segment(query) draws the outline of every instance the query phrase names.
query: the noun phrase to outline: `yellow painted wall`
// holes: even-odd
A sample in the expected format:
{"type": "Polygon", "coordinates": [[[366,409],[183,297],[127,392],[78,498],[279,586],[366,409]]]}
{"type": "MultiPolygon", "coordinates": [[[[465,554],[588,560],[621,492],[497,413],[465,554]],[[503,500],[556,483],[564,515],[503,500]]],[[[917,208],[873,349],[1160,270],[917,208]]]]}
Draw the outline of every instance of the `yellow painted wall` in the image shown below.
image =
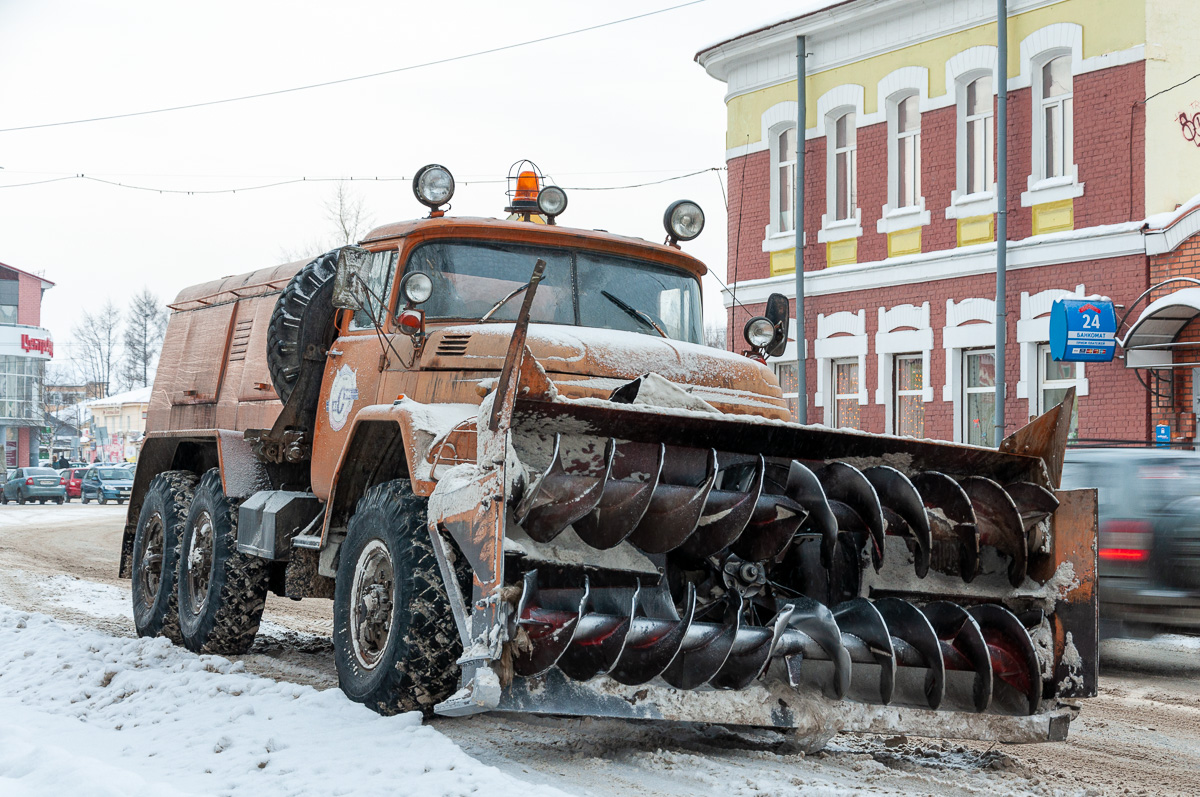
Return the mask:
{"type": "MultiPolygon", "coordinates": [[[[1149,101],[1145,106],[1146,138],[1146,214],[1170,211],[1200,192],[1200,116],[1200,78],[1149,101]],[[1191,124],[1197,128],[1195,143],[1186,139],[1180,114],[1186,114],[1191,124]]],[[[1152,95],[1200,72],[1200,0],[1147,0],[1146,17],[1146,96],[1152,95]]]]}
{"type": "MultiPolygon", "coordinates": [[[[1009,18],[1009,75],[1016,78],[1021,72],[1020,42],[1037,30],[1058,22],[1073,22],[1083,26],[1083,58],[1124,50],[1146,42],[1146,6],[1155,4],[1183,9],[1172,12],[1156,11],[1165,21],[1173,12],[1175,20],[1195,18],[1200,0],[1065,0],[1009,18]]],[[[922,66],[929,70],[929,97],[934,98],[946,94],[945,65],[950,58],[971,47],[996,44],[996,27],[993,22],[809,76],[807,90],[807,116],[810,129],[817,125],[817,99],[838,85],[857,84],[865,87],[864,113],[877,112],[877,85],[883,77],[901,67],[922,66]]],[[[727,103],[727,149],[761,141],[761,116],[769,107],[784,101],[796,101],[795,80],[730,99],[727,103]]]]}

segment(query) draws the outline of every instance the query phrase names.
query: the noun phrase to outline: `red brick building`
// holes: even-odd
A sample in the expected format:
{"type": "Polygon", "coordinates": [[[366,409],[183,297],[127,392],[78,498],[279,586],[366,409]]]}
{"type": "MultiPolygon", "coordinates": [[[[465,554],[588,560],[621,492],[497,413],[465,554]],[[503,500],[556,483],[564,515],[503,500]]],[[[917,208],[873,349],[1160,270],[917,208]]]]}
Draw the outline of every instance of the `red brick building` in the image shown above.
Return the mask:
{"type": "MultiPolygon", "coordinates": [[[[849,0],[728,39],[697,54],[708,74],[728,84],[729,289],[725,297],[735,347],[746,319],[760,313],[770,292],[794,296],[796,122],[796,35],[807,39],[807,111],[804,228],[808,421],[993,445],[995,385],[1006,384],[1007,430],[1054,405],[1072,385],[1079,395],[1076,436],[1097,439],[1147,439],[1158,414],[1144,371],[1113,364],[1054,363],[1048,355],[1048,318],[1054,299],[1101,294],[1128,308],[1162,274],[1175,274],[1184,252],[1200,251],[1192,233],[1153,256],[1149,248],[1166,246],[1152,227],[1200,191],[1200,149],[1180,134],[1179,116],[1200,94],[1200,83],[1168,88],[1200,71],[1198,59],[1175,32],[1188,18],[1200,24],[1200,9],[1188,2],[1132,0],[1100,4],[1077,0],[1009,0],[1006,374],[998,381],[994,369],[996,229],[996,5],[975,0],[849,0]]],[[[794,343],[776,365],[786,392],[795,387],[794,343]]]]}

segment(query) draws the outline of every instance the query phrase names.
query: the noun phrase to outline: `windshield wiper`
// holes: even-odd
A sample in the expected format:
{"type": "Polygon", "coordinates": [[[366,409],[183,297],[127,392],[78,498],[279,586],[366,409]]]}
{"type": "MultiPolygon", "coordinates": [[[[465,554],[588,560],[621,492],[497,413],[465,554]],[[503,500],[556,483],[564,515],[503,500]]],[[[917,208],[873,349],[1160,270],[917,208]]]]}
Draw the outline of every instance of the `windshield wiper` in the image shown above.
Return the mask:
{"type": "Polygon", "coordinates": [[[480,319],[480,323],[485,322],[505,304],[513,298],[529,288],[530,283],[525,283],[511,292],[497,303],[486,313],[480,319]]]}
{"type": "Polygon", "coordinates": [[[656,331],[664,338],[669,337],[649,315],[631,306],[622,300],[606,291],[602,290],[601,294],[633,318],[656,331]]]}

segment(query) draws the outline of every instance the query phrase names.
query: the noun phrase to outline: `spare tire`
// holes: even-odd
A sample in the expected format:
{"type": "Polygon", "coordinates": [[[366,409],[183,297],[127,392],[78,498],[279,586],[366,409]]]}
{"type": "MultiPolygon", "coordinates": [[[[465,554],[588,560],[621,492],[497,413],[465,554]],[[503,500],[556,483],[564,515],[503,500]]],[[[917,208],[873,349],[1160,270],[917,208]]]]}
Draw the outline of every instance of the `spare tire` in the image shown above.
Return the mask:
{"type": "Polygon", "coordinates": [[[335,310],[331,302],[339,250],[333,250],[311,261],[292,278],[278,299],[269,324],[268,337],[268,366],[273,385],[280,399],[286,403],[299,385],[304,392],[312,392],[312,397],[302,397],[305,403],[317,401],[325,352],[333,341],[335,332],[334,322],[335,310]],[[315,371],[317,379],[304,379],[307,364],[307,371],[315,371]],[[311,350],[315,356],[307,361],[305,355],[311,350]]]}

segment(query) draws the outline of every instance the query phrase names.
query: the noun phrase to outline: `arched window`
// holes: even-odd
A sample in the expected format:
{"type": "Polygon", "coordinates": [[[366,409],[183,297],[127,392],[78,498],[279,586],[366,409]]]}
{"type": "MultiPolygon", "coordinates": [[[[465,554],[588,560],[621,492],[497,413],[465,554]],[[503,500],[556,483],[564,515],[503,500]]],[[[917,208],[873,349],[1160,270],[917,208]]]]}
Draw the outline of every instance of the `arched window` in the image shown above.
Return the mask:
{"type": "Polygon", "coordinates": [[[1049,60],[1041,67],[1040,86],[1040,99],[1042,126],[1042,178],[1051,178],[1064,176],[1073,164],[1073,85],[1070,56],[1064,55],[1049,60]]]}
{"type": "Polygon", "coordinates": [[[784,130],[778,136],[778,156],[776,183],[778,192],[777,197],[777,206],[776,232],[786,232],[795,230],[796,211],[794,206],[796,185],[797,147],[797,132],[795,126],[784,130]]]}
{"type": "Polygon", "coordinates": [[[857,206],[856,183],[856,156],[857,152],[856,139],[855,113],[851,111],[842,114],[835,119],[833,125],[834,131],[830,173],[829,177],[831,214],[834,220],[846,220],[854,218],[857,206]]]}
{"type": "Polygon", "coordinates": [[[921,146],[920,113],[918,107],[918,96],[913,94],[896,101],[894,132],[895,140],[893,168],[895,175],[896,194],[892,199],[892,204],[898,208],[915,207],[921,199],[921,146]]]}
{"type": "Polygon", "coordinates": [[[963,109],[966,153],[965,162],[965,194],[975,194],[990,190],[995,180],[995,167],[994,160],[995,138],[993,93],[991,76],[982,76],[967,84],[963,109]]]}

